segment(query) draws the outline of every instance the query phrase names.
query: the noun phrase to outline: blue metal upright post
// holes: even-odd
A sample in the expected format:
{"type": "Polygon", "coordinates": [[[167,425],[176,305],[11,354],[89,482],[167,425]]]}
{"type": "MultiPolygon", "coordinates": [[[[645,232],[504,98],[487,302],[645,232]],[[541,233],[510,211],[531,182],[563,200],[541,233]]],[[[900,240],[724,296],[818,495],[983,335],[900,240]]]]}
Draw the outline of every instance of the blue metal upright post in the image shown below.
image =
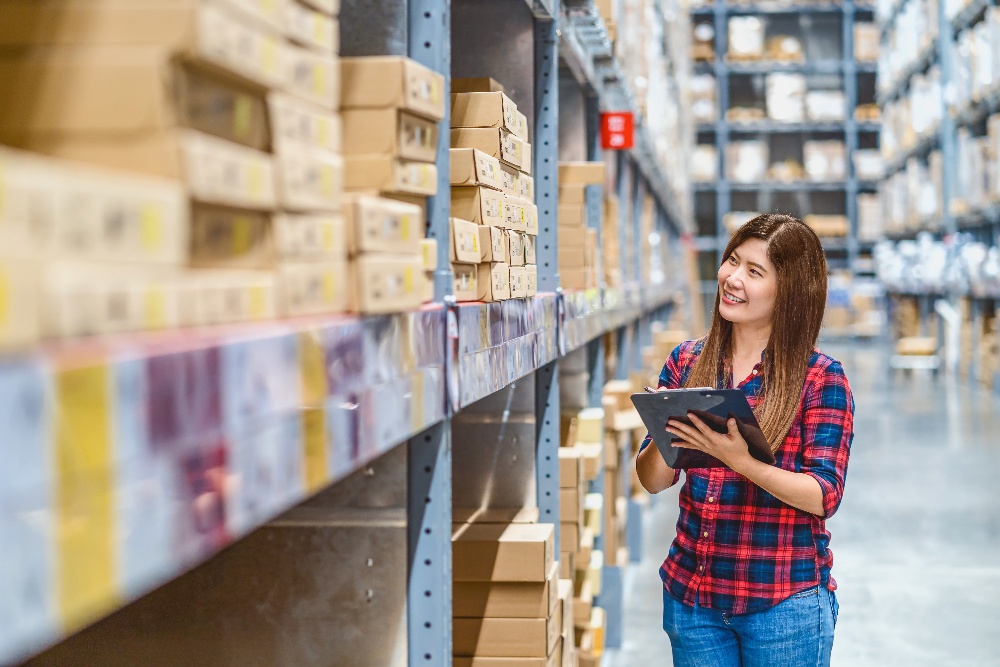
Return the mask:
{"type": "Polygon", "coordinates": [[[722,265],[722,254],[727,236],[724,224],[724,217],[731,209],[731,191],[727,175],[728,163],[726,152],[729,141],[729,129],[726,112],[729,106],[729,72],[725,59],[725,54],[728,47],[727,36],[726,0],[715,0],[713,10],[715,34],[714,39],[714,68],[717,90],[717,107],[716,140],[718,167],[718,176],[716,194],[716,230],[717,246],[716,251],[717,265],[722,265]]]}
{"type": "Polygon", "coordinates": [[[859,145],[858,128],[855,116],[855,110],[857,106],[857,70],[854,54],[854,28],[856,16],[856,8],[853,0],[844,0],[842,4],[842,49],[844,88],[846,105],[845,132],[846,153],[847,157],[846,210],[849,226],[847,241],[847,253],[848,269],[852,276],[856,274],[859,249],[858,242],[858,213],[857,202],[859,186],[853,158],[859,145]]]}

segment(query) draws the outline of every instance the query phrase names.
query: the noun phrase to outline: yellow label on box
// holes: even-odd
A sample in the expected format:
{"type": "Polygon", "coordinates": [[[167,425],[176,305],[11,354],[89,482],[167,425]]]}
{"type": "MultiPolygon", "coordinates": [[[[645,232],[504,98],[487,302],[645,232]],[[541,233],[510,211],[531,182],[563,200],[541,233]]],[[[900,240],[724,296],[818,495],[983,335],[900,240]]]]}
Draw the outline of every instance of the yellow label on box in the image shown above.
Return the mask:
{"type": "Polygon", "coordinates": [[[334,274],[328,271],[323,274],[323,299],[325,303],[333,303],[336,299],[336,282],[334,274]]]}
{"type": "Polygon", "coordinates": [[[329,120],[326,118],[319,118],[317,121],[317,127],[318,143],[324,147],[329,145],[331,129],[329,120]]]}
{"type": "Polygon", "coordinates": [[[323,96],[326,91],[326,81],[324,69],[321,65],[317,64],[313,66],[313,91],[318,96],[323,96]]]}
{"type": "Polygon", "coordinates": [[[253,107],[253,101],[248,95],[240,94],[236,98],[233,111],[233,127],[234,133],[237,138],[245,139],[249,138],[252,123],[253,107]]]}
{"type": "Polygon", "coordinates": [[[336,237],[335,236],[335,230],[332,224],[323,224],[321,227],[321,245],[323,250],[328,251],[332,250],[335,246],[336,237]]]}
{"type": "Polygon", "coordinates": [[[326,32],[326,23],[323,16],[317,13],[312,13],[313,24],[314,40],[318,43],[323,44],[328,41],[328,36],[326,32]]]}
{"type": "Polygon", "coordinates": [[[59,372],[56,377],[56,463],[58,590],[59,611],[66,629],[74,630],[97,618],[119,603],[115,583],[114,502],[112,483],[113,468],[111,438],[111,383],[107,366],[101,365],[59,372]]]}
{"type": "Polygon", "coordinates": [[[255,164],[248,165],[247,180],[247,184],[250,195],[255,198],[259,197],[263,194],[264,186],[264,172],[262,166],[255,164]]]}
{"type": "Polygon", "coordinates": [[[404,271],[404,289],[405,293],[411,293],[414,288],[414,273],[411,267],[406,267],[404,271]]]}
{"type": "Polygon", "coordinates": [[[140,228],[141,242],[144,249],[150,251],[158,249],[162,245],[163,229],[163,215],[160,206],[153,204],[147,204],[142,206],[140,213],[140,228]]]}
{"type": "Polygon", "coordinates": [[[251,317],[255,319],[261,319],[269,316],[267,305],[267,289],[263,286],[252,286],[249,292],[249,308],[251,317]]]}
{"type": "Polygon", "coordinates": [[[327,198],[333,197],[334,193],[335,176],[334,171],[331,167],[325,165],[320,168],[321,182],[321,191],[323,196],[327,198]]]}
{"type": "Polygon", "coordinates": [[[233,254],[238,255],[244,254],[250,250],[252,243],[252,221],[246,216],[239,215],[233,218],[232,239],[232,250],[233,254]]]}
{"type": "Polygon", "coordinates": [[[326,442],[326,427],[325,414],[323,408],[307,408],[302,411],[303,459],[303,474],[305,489],[310,493],[318,490],[324,486],[328,480],[328,458],[326,442]]]}
{"type": "Polygon", "coordinates": [[[430,83],[430,99],[435,105],[439,102],[441,98],[441,92],[437,81],[433,79],[430,83]]]}
{"type": "Polygon", "coordinates": [[[278,55],[279,45],[277,39],[270,37],[264,37],[261,48],[261,64],[262,68],[266,73],[271,74],[276,72],[278,65],[278,55]]]}
{"type": "Polygon", "coordinates": [[[400,235],[401,239],[407,240],[410,238],[411,228],[411,219],[409,215],[404,215],[400,217],[400,235]]]}
{"type": "Polygon", "coordinates": [[[166,295],[163,289],[152,287],[146,292],[144,301],[145,321],[145,327],[149,329],[157,329],[165,327],[167,323],[166,318],[166,295]]]}

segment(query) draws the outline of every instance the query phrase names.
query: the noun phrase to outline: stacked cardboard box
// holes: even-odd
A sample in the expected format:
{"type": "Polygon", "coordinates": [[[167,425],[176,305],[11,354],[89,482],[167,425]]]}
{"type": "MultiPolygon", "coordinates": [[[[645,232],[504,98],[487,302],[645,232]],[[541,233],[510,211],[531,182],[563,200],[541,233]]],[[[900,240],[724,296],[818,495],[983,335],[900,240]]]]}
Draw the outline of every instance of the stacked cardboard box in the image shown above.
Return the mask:
{"type": "Polygon", "coordinates": [[[159,177],[173,183],[140,181],[128,176],[68,167],[9,152],[4,159],[17,171],[14,189],[56,200],[75,188],[79,191],[63,212],[71,225],[95,244],[66,258],[35,253],[35,281],[51,299],[78,312],[61,314],[49,335],[76,335],[168,326],[210,324],[272,317],[277,309],[286,313],[343,308],[344,227],[338,218],[342,170],[337,109],[339,96],[335,8],[327,15],[289,1],[264,3],[212,0],[187,0],[171,3],[56,0],[47,3],[11,2],[5,6],[0,40],[13,47],[0,56],[0,81],[7,95],[0,116],[0,142],[52,156],[159,177]],[[190,247],[171,260],[173,271],[159,269],[165,249],[178,241],[190,247]],[[182,209],[164,205],[165,187],[181,192],[182,209]],[[292,287],[283,279],[286,262],[296,267],[292,287]],[[328,289],[318,290],[322,303],[313,300],[316,273],[328,289]],[[296,136],[283,133],[291,117],[301,130],[296,136]],[[303,17],[317,27],[306,35],[299,29],[303,17]],[[145,247],[124,252],[124,245],[136,240],[145,247]],[[61,193],[54,192],[57,180],[67,181],[61,193]],[[63,174],[49,180],[46,170],[63,174]]]}
{"type": "Polygon", "coordinates": [[[806,224],[811,227],[816,234],[821,237],[844,237],[849,234],[850,226],[849,220],[846,216],[833,214],[829,215],[825,214],[808,214],[802,219],[806,224]]]}
{"type": "Polygon", "coordinates": [[[691,49],[691,56],[693,61],[710,61],[714,60],[715,54],[714,46],[715,36],[715,32],[712,22],[702,22],[694,23],[692,30],[691,49]]]}
{"type": "Polygon", "coordinates": [[[558,261],[561,285],[568,289],[591,289],[599,286],[600,274],[598,260],[597,229],[588,227],[586,199],[587,186],[605,186],[606,171],[604,162],[563,162],[559,166],[558,246],[559,250],[558,261]]]}
{"type": "Polygon", "coordinates": [[[554,528],[551,524],[495,523],[473,523],[454,526],[452,540],[453,584],[453,649],[456,665],[522,665],[526,667],[561,667],[564,663],[563,637],[565,633],[564,604],[560,600],[559,566],[554,553],[554,528]]]}
{"type": "Polygon", "coordinates": [[[496,82],[486,79],[480,85],[470,84],[451,97],[452,188],[451,192],[452,214],[476,227],[475,240],[469,227],[469,239],[475,246],[475,253],[470,246],[467,259],[452,255],[456,297],[460,300],[496,301],[533,296],[537,291],[537,272],[535,246],[538,230],[538,217],[531,174],[532,153],[526,118],[496,82]]]}
{"type": "Polygon", "coordinates": [[[603,216],[601,236],[601,255],[600,260],[603,266],[605,285],[612,288],[619,288],[623,283],[623,279],[620,236],[620,212],[619,201],[616,195],[608,194],[605,198],[603,204],[603,216]]]}
{"type": "Polygon", "coordinates": [[[346,164],[345,187],[349,191],[348,206],[355,214],[349,225],[352,238],[352,274],[357,311],[364,313],[382,313],[415,308],[432,296],[431,272],[437,248],[420,244],[425,234],[426,198],[437,193],[438,176],[435,164],[438,145],[438,123],[444,116],[444,77],[408,58],[380,56],[342,59],[344,146],[346,164]]]}

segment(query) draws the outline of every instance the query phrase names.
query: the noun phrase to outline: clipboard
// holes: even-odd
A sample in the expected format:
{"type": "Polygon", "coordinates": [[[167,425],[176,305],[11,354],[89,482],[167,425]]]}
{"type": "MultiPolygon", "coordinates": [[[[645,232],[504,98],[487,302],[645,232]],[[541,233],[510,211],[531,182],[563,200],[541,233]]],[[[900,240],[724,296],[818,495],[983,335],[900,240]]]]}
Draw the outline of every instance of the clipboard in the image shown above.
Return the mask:
{"type": "Polygon", "coordinates": [[[716,390],[707,388],[666,390],[655,393],[632,394],[631,399],[657,448],[667,465],[674,469],[703,468],[723,468],[727,466],[717,459],[697,450],[673,447],[672,443],[681,440],[665,430],[668,420],[674,419],[688,425],[693,425],[687,413],[693,413],[719,434],[728,432],[727,424],[728,418],[736,418],[739,431],[747,442],[750,454],[756,459],[770,465],[775,464],[775,458],[766,438],[762,432],[744,393],[737,389],[716,390]]]}

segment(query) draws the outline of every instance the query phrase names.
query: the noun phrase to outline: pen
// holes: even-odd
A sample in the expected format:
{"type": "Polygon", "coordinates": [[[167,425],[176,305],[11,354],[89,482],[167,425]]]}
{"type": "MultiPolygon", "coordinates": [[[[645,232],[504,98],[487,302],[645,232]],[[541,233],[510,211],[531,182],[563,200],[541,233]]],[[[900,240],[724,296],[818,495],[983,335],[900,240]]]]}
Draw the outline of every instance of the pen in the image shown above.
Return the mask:
{"type": "Polygon", "coordinates": [[[658,393],[658,390],[650,387],[651,386],[644,386],[644,391],[647,393],[658,393]]]}

